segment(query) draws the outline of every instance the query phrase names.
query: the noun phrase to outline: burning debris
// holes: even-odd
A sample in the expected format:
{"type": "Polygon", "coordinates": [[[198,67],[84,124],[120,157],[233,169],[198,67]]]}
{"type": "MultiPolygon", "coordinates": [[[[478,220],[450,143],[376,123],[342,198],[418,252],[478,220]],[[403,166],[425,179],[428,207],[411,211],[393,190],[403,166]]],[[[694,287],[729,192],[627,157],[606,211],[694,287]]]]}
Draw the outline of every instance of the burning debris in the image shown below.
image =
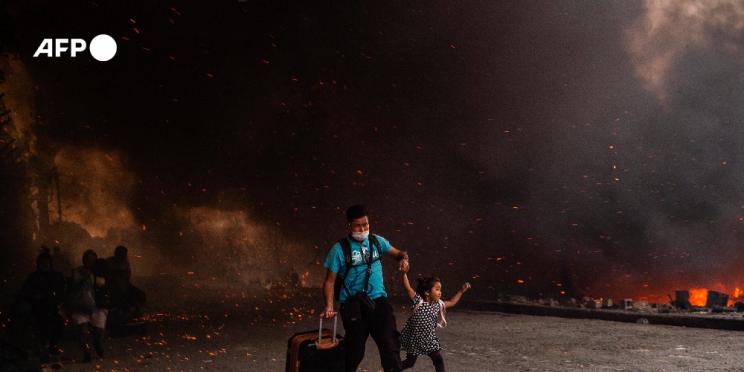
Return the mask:
{"type": "Polygon", "coordinates": [[[682,313],[686,312],[703,313],[744,312],[744,302],[733,301],[740,298],[718,291],[701,288],[694,288],[687,290],[677,290],[673,299],[669,296],[670,301],[666,303],[656,303],[641,299],[625,298],[616,303],[612,298],[602,298],[584,297],[579,300],[572,298],[563,299],[559,301],[552,299],[529,300],[522,296],[513,296],[505,298],[506,301],[521,303],[537,303],[543,305],[555,307],[559,306],[589,309],[606,309],[630,311],[667,313],[674,312],[682,313]]]}
{"type": "Polygon", "coordinates": [[[463,306],[471,309],[497,311],[523,314],[577,318],[599,319],[644,324],[660,324],[719,329],[744,330],[744,302],[737,301],[742,292],[737,289],[734,297],[722,292],[700,288],[686,290],[677,290],[673,299],[670,295],[667,303],[658,303],[640,299],[625,298],[617,302],[610,298],[602,298],[584,297],[580,299],[569,297],[563,297],[559,300],[548,298],[531,299],[524,296],[501,296],[498,301],[488,302],[478,302],[466,301],[463,306]]]}

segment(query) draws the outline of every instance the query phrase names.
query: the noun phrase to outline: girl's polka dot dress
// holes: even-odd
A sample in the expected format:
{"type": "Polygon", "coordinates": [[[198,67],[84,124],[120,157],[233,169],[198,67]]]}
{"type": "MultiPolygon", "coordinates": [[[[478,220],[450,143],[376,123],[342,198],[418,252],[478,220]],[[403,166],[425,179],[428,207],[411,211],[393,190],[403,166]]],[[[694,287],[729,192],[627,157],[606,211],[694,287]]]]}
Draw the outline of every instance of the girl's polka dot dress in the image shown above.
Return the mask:
{"type": "Polygon", "coordinates": [[[413,300],[413,313],[404,326],[401,335],[401,346],[408,354],[419,355],[425,355],[435,351],[441,350],[440,342],[436,335],[435,330],[440,317],[440,313],[443,314],[444,302],[440,300],[432,303],[425,302],[420,295],[416,294],[413,300]]]}

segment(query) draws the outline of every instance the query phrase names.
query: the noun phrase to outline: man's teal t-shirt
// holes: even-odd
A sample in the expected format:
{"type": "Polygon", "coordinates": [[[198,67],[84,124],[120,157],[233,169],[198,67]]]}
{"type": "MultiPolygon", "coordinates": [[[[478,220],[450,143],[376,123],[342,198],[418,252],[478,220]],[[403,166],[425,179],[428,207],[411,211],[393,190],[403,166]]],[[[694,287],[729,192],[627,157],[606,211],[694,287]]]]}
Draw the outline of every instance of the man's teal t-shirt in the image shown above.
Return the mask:
{"type": "MultiPolygon", "coordinates": [[[[339,301],[343,304],[348,296],[357,294],[363,290],[367,265],[363,257],[363,252],[372,252],[374,260],[367,290],[369,296],[372,300],[382,297],[387,297],[383,282],[382,266],[381,262],[378,258],[378,253],[376,249],[370,247],[370,242],[367,238],[361,243],[349,237],[345,237],[351,244],[351,268],[345,280],[346,286],[349,289],[340,288],[339,301]]],[[[336,242],[331,248],[325,260],[324,265],[326,268],[342,277],[346,271],[344,254],[340,243],[336,242]]],[[[391,250],[391,246],[388,240],[378,235],[375,235],[379,243],[379,249],[381,253],[386,253],[391,250]]]]}

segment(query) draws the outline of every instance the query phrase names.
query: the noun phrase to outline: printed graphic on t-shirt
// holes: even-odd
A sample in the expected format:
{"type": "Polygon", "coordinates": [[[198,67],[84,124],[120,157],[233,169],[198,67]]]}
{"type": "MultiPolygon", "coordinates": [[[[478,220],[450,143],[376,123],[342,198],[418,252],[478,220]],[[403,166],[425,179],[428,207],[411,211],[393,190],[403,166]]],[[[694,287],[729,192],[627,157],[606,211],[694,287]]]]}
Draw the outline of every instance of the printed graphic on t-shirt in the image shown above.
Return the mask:
{"type": "Polygon", "coordinates": [[[362,257],[361,252],[357,251],[352,251],[352,263],[355,265],[361,264],[363,261],[362,257]]]}

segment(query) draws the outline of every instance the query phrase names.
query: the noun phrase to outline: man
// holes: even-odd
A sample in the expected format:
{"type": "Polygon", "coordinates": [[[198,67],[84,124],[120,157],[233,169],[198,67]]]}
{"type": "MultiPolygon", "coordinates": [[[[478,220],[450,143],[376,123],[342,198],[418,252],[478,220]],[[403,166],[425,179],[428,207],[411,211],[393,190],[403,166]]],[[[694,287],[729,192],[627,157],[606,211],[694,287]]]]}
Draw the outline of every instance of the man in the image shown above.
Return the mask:
{"type": "Polygon", "coordinates": [[[141,315],[142,307],[145,301],[145,295],[143,291],[132,285],[131,280],[132,273],[130,263],[128,259],[128,249],[124,246],[120,245],[115,248],[113,257],[106,258],[108,279],[107,282],[111,298],[111,304],[109,311],[107,322],[107,328],[115,333],[125,331],[124,326],[134,318],[141,315]]]}
{"type": "Polygon", "coordinates": [[[38,256],[36,261],[37,269],[25,281],[22,290],[22,297],[30,303],[35,322],[40,350],[40,355],[42,362],[47,362],[50,355],[58,355],[60,351],[58,344],[63,331],[64,323],[59,313],[59,308],[64,298],[65,282],[63,275],[53,269],[52,258],[46,247],[42,247],[42,251],[38,256]]]}
{"type": "Polygon", "coordinates": [[[385,372],[401,372],[400,347],[399,336],[392,307],[388,300],[383,281],[382,265],[380,259],[381,253],[387,253],[398,260],[400,270],[407,270],[409,266],[407,252],[396,249],[383,237],[369,234],[370,228],[368,213],[363,205],[355,205],[348,208],[346,212],[349,235],[332,246],[324,263],[327,273],[323,289],[325,301],[325,309],[321,316],[328,318],[336,316],[334,308],[334,292],[337,275],[342,279],[339,297],[341,318],[345,329],[346,361],[346,372],[355,371],[364,357],[366,340],[370,334],[378,347],[382,366],[385,372]],[[349,248],[349,265],[344,252],[344,246],[349,248]],[[365,298],[371,299],[371,304],[366,303],[365,298]]]}
{"type": "Polygon", "coordinates": [[[107,329],[113,333],[117,333],[123,331],[123,326],[129,319],[132,312],[133,305],[130,294],[130,288],[131,268],[128,259],[128,251],[126,247],[120,245],[115,248],[113,256],[106,259],[108,277],[107,284],[110,295],[110,305],[107,320],[107,329]]]}
{"type": "Polygon", "coordinates": [[[114,255],[106,259],[108,272],[108,284],[111,294],[111,301],[113,307],[129,308],[129,296],[131,273],[131,268],[128,259],[128,251],[126,247],[120,245],[115,248],[114,255]]]}

